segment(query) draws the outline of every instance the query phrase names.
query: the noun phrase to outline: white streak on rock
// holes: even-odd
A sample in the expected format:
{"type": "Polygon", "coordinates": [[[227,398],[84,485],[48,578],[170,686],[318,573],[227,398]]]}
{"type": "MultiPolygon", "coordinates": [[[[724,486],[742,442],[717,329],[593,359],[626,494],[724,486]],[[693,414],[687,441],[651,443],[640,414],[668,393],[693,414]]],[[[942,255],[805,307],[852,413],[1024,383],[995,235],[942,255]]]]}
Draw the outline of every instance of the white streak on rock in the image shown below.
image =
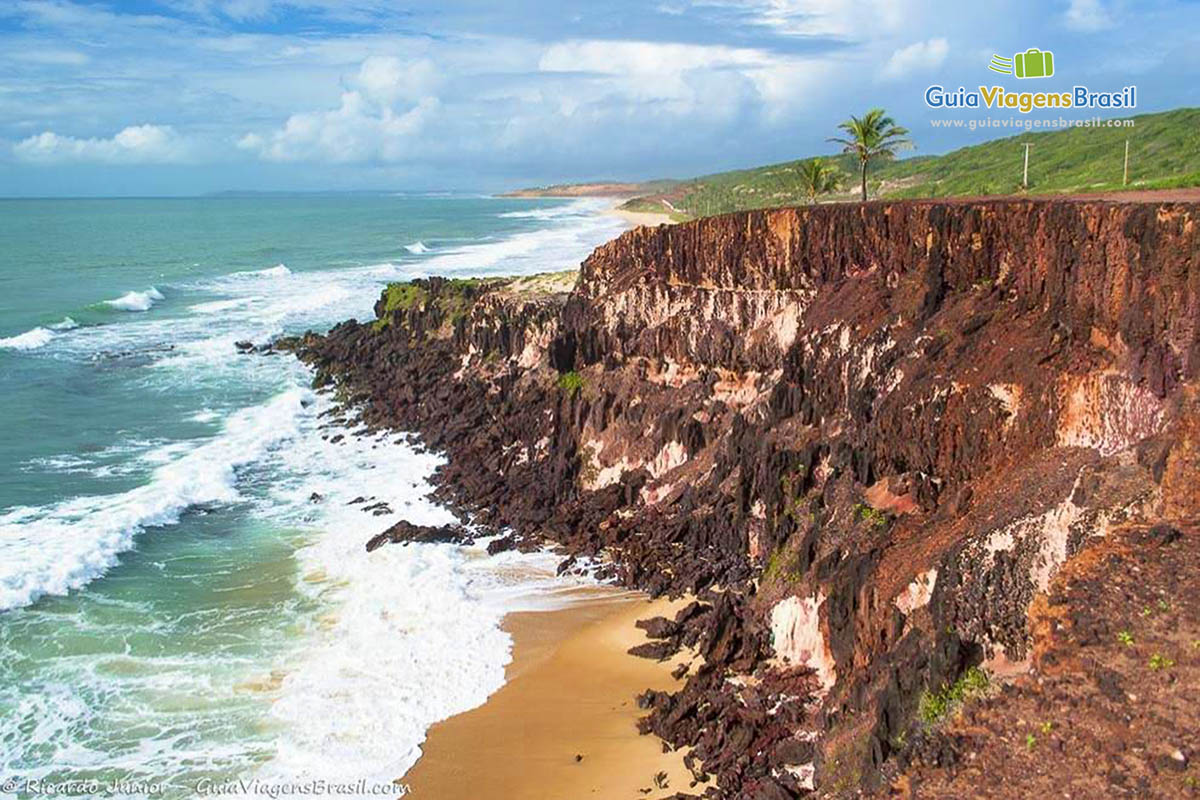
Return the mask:
{"type": "Polygon", "coordinates": [[[822,592],[815,596],[802,599],[795,596],[784,599],[774,606],[771,612],[771,628],[774,648],[779,659],[793,665],[804,665],[814,669],[823,692],[827,692],[837,681],[836,663],[821,631],[819,610],[826,598],[822,592]]]}
{"type": "Polygon", "coordinates": [[[936,582],[938,571],[935,567],[918,575],[894,601],[896,607],[907,616],[917,609],[929,604],[936,582]]]}

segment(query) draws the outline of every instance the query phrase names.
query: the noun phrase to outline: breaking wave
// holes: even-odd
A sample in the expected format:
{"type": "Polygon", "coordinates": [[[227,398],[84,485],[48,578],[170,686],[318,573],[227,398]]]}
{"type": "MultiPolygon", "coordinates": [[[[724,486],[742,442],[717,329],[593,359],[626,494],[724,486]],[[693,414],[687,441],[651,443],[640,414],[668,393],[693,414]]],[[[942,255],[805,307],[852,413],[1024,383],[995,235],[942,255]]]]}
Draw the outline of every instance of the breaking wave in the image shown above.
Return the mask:
{"type": "Polygon", "coordinates": [[[105,301],[106,305],[118,310],[133,312],[146,312],[158,301],[165,299],[163,294],[153,286],[143,292],[131,291],[116,299],[105,301]]]}

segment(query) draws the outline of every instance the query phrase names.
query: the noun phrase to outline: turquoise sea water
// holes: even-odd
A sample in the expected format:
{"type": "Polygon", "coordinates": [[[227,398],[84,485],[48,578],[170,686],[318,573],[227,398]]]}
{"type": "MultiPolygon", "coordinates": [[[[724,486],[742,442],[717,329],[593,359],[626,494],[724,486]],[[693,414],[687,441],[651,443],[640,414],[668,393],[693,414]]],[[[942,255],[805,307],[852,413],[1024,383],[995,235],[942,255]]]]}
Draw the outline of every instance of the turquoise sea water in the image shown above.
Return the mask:
{"type": "Polygon", "coordinates": [[[621,228],[618,220],[596,215],[597,204],[444,196],[328,195],[160,199],[0,201],[0,545],[0,778],[164,782],[167,796],[190,796],[201,778],[393,780],[412,764],[429,723],[478,704],[502,682],[510,642],[497,623],[505,611],[555,587],[549,556],[479,557],[478,552],[438,546],[363,550],[365,539],[401,518],[434,524],[450,517],[424,498],[436,457],[394,435],[331,441],[322,416],[328,402],[307,389],[309,373],[287,356],[238,355],[233,343],[326,327],[348,316],[366,317],[385,282],[426,274],[515,274],[570,268],[621,228]],[[359,495],[386,501],[396,514],[376,518],[348,502],[359,495]]]}

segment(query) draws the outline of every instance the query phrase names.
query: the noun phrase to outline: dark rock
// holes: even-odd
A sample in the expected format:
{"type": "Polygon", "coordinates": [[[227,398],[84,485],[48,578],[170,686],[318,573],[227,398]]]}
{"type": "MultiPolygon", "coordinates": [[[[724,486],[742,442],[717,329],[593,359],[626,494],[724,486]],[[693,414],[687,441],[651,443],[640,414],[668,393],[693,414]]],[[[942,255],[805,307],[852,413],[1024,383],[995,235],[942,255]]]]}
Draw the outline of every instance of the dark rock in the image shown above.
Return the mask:
{"type": "Polygon", "coordinates": [[[495,539],[488,543],[486,550],[489,555],[494,555],[514,549],[517,543],[514,536],[509,535],[495,539]]]}
{"type": "Polygon", "coordinates": [[[767,778],[756,782],[756,784],[750,797],[754,800],[792,800],[797,796],[784,788],[781,784],[774,780],[767,778]]]}
{"type": "Polygon", "coordinates": [[[1148,543],[1153,542],[1161,546],[1170,544],[1177,541],[1181,538],[1182,534],[1180,530],[1172,525],[1164,523],[1160,523],[1153,526],[1148,529],[1144,538],[1148,543]]]}
{"type": "Polygon", "coordinates": [[[669,641],[657,641],[641,644],[633,647],[628,650],[629,654],[639,657],[663,661],[674,655],[679,650],[678,646],[669,641]]]}
{"type": "Polygon", "coordinates": [[[370,552],[388,543],[408,544],[412,542],[423,543],[437,543],[470,544],[473,540],[468,531],[460,525],[432,526],[415,525],[403,520],[398,522],[383,532],[371,538],[366,545],[366,550],[370,552]]]}
{"type": "Polygon", "coordinates": [[[813,761],[815,754],[814,745],[809,741],[804,741],[794,738],[788,738],[778,743],[775,748],[773,760],[777,763],[791,765],[801,765],[813,761]]]}
{"type": "Polygon", "coordinates": [[[664,617],[656,617],[650,619],[640,620],[636,622],[636,627],[644,630],[649,638],[656,639],[664,639],[672,637],[678,633],[679,625],[675,622],[664,617]]]}

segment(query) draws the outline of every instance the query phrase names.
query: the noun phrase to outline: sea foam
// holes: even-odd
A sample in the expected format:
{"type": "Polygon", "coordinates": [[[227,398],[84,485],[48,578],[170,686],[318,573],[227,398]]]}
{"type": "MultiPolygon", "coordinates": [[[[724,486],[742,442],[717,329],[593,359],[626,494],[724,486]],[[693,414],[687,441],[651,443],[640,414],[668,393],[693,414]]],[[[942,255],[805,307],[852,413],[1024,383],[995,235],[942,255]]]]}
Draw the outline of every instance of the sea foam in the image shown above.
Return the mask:
{"type": "Polygon", "coordinates": [[[176,459],[157,468],[148,484],[117,495],[83,496],[40,508],[18,507],[0,517],[0,611],[26,605],[47,594],[63,594],[86,585],[114,565],[119,554],[131,548],[136,535],[147,528],[175,524],[185,510],[197,504],[226,503],[239,499],[235,468],[254,461],[279,442],[296,434],[298,417],[310,395],[306,390],[294,389],[280,395],[262,406],[246,409],[231,416],[222,433],[176,459]]]}
{"type": "Polygon", "coordinates": [[[39,348],[49,343],[54,337],[54,333],[49,329],[42,327],[38,327],[18,335],[6,338],[0,338],[0,348],[16,350],[31,350],[39,348]]]}
{"type": "Polygon", "coordinates": [[[165,299],[163,294],[154,286],[144,291],[131,291],[116,299],[105,301],[106,305],[118,310],[134,312],[146,312],[158,301],[165,299]]]}
{"type": "Polygon", "coordinates": [[[428,252],[430,248],[421,241],[417,241],[407,245],[405,245],[405,249],[410,253],[415,254],[422,254],[428,252]]]}
{"type": "MultiPolygon", "coordinates": [[[[254,722],[273,752],[264,755],[245,742],[183,732],[196,718],[184,713],[173,736],[144,736],[122,757],[98,748],[82,755],[74,734],[97,718],[95,693],[124,697],[103,675],[63,685],[63,695],[37,694],[47,704],[21,716],[23,727],[61,722],[61,759],[93,764],[129,763],[132,769],[171,773],[201,763],[217,773],[253,761],[235,774],[249,776],[266,755],[263,776],[400,777],[413,764],[430,724],[479,704],[503,682],[512,640],[498,625],[506,612],[551,603],[566,580],[555,576],[556,556],[510,552],[487,559],[481,549],[436,545],[390,546],[366,554],[365,540],[401,518],[424,524],[448,522],[448,513],[430,503],[428,477],[439,459],[383,437],[326,442],[317,415],[328,400],[298,388],[272,401],[234,414],[215,438],[187,443],[156,442],[152,453],[141,447],[125,459],[149,481],[139,489],[105,497],[80,497],[53,505],[13,508],[0,516],[0,609],[29,604],[42,595],[66,593],[105,573],[143,530],[142,538],[172,536],[171,529],[146,530],[178,521],[189,507],[231,502],[275,534],[287,531],[308,543],[295,553],[296,588],[307,597],[297,608],[281,608],[280,635],[296,639],[288,655],[262,664],[251,654],[235,669],[255,671],[235,694],[212,677],[215,664],[230,666],[227,652],[163,671],[163,697],[204,695],[224,704],[267,700],[270,718],[254,722]],[[395,514],[375,518],[347,502],[360,494],[386,501],[395,514]]],[[[54,345],[83,360],[102,350],[146,352],[152,367],[135,373],[150,391],[204,390],[207,407],[182,410],[181,418],[212,423],[224,412],[224,386],[269,387],[307,383],[309,374],[291,359],[236,356],[236,340],[267,341],[277,334],[367,315],[385,282],[423,274],[515,274],[564,269],[620,229],[619,219],[587,215],[581,202],[566,216],[531,229],[397,263],[287,273],[277,268],[207,278],[190,285],[172,284],[172,297],[185,301],[172,319],[122,317],[117,323],[88,327],[54,345]]],[[[138,668],[159,670],[157,657],[138,668]]],[[[40,604],[18,613],[40,614],[40,604]]]]}
{"type": "Polygon", "coordinates": [[[502,684],[511,649],[511,637],[499,627],[507,611],[553,603],[553,590],[579,581],[554,574],[558,558],[550,553],[506,553],[490,559],[482,547],[464,548],[451,545],[390,545],[367,553],[365,540],[401,518],[420,524],[446,524],[454,517],[428,500],[430,476],[442,458],[419,452],[393,436],[349,437],[335,444],[309,433],[278,452],[282,474],[295,476],[277,487],[278,508],[314,510],[320,534],[296,555],[301,573],[300,586],[331,609],[307,635],[307,644],[296,660],[279,670],[286,674],[271,714],[284,725],[276,756],[261,769],[262,779],[323,779],[332,781],[360,778],[382,783],[401,777],[419,757],[426,730],[433,723],[482,704],[502,684]],[[378,519],[347,503],[361,494],[388,505],[395,513],[378,519]],[[307,501],[314,493],[321,498],[316,508],[307,501]]]}
{"type": "Polygon", "coordinates": [[[496,215],[500,218],[521,219],[531,219],[544,221],[574,218],[576,222],[580,222],[587,217],[595,216],[607,207],[612,201],[587,197],[574,199],[566,203],[552,206],[504,212],[496,215]]]}
{"type": "Polygon", "coordinates": [[[261,277],[274,278],[280,278],[287,277],[293,274],[291,270],[284,263],[280,263],[272,267],[258,270],[254,270],[231,273],[235,277],[246,277],[257,278],[261,277]]]}
{"type": "Polygon", "coordinates": [[[61,322],[45,327],[39,326],[21,334],[6,338],[0,338],[0,349],[25,350],[33,350],[44,346],[54,339],[57,333],[71,330],[78,327],[76,322],[69,317],[65,317],[61,322]]]}
{"type": "MultiPolygon", "coordinates": [[[[580,261],[591,249],[623,231],[624,223],[618,218],[595,213],[606,207],[605,201],[579,200],[562,209],[547,210],[547,225],[532,230],[522,231],[495,241],[469,244],[446,252],[442,252],[405,267],[406,277],[422,277],[430,275],[516,275],[558,271],[577,267],[580,261]]],[[[509,212],[529,215],[533,212],[509,212]]]]}

